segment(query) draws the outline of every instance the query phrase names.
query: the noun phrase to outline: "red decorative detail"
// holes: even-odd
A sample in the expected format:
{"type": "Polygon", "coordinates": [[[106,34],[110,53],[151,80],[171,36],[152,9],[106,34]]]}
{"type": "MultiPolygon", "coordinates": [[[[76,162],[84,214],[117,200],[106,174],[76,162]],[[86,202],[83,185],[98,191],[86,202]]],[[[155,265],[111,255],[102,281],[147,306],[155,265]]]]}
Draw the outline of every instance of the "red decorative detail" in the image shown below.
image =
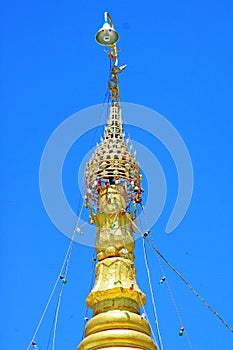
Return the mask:
{"type": "Polygon", "coordinates": [[[134,282],[132,282],[130,288],[128,289],[133,290],[134,290],[134,282]]]}
{"type": "Polygon", "coordinates": [[[102,183],[100,179],[99,178],[97,185],[97,191],[99,192],[101,188],[102,183]]]}

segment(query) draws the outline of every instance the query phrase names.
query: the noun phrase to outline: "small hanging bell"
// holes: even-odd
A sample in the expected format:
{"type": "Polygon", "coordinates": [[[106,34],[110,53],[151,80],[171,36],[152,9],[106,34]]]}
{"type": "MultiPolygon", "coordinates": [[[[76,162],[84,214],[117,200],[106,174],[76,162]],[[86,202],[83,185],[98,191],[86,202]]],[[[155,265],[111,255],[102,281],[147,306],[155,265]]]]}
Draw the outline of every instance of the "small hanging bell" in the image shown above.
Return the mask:
{"type": "Polygon", "coordinates": [[[33,339],[31,343],[35,350],[38,350],[38,348],[36,343],[33,339]]]}
{"type": "Polygon", "coordinates": [[[142,236],[147,237],[150,232],[150,230],[147,230],[144,234],[144,235],[142,236]]]}
{"type": "Polygon", "coordinates": [[[163,276],[161,280],[160,279],[159,284],[161,284],[166,280],[166,276],[163,276]]]}
{"type": "Polygon", "coordinates": [[[67,282],[67,280],[63,277],[65,276],[60,275],[60,279],[61,279],[63,284],[66,284],[67,282]]]}
{"type": "Polygon", "coordinates": [[[179,336],[183,336],[184,331],[184,327],[181,327],[181,328],[179,332],[179,336]]]}
{"type": "Polygon", "coordinates": [[[141,319],[146,319],[146,313],[144,311],[141,315],[141,319]]]}

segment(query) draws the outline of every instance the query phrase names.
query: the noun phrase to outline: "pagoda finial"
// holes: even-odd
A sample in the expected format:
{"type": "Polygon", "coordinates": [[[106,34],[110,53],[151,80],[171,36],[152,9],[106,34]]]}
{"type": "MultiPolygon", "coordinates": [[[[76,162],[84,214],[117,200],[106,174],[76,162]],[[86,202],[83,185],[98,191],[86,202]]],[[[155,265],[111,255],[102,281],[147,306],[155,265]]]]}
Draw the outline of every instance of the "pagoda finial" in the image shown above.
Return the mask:
{"type": "Polygon", "coordinates": [[[86,300],[88,308],[93,309],[93,318],[87,322],[85,329],[85,337],[78,346],[78,350],[123,349],[134,349],[157,350],[157,346],[151,337],[151,330],[148,321],[140,315],[140,308],[146,304],[146,297],[137,284],[136,275],[136,269],[134,263],[134,236],[135,226],[133,222],[136,218],[137,204],[142,202],[141,196],[142,192],[140,168],[129,141],[124,139],[121,113],[118,75],[126,66],[118,67],[118,51],[116,46],[119,36],[115,30],[109,14],[105,12],[105,23],[96,35],[96,40],[100,44],[108,47],[108,53],[111,63],[111,70],[109,83],[110,99],[110,110],[103,137],[95,149],[85,169],[86,185],[86,205],[90,211],[90,223],[96,225],[96,241],[95,248],[97,256],[97,261],[95,277],[95,283],[86,300]]]}

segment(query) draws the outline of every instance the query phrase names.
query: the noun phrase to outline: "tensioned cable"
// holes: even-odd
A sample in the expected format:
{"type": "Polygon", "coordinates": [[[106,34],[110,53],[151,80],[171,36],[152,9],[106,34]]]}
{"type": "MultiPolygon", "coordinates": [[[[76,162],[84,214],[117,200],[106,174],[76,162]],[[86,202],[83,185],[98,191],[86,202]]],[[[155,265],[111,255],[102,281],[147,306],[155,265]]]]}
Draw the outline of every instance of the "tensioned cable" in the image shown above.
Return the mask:
{"type": "Polygon", "coordinates": [[[127,122],[127,117],[126,119],[124,115],[124,118],[122,115],[122,121],[123,127],[125,130],[127,134],[127,137],[129,141],[130,149],[131,147],[131,152],[134,151],[136,151],[134,147],[134,145],[130,135],[129,128],[129,124],[127,122]]]}
{"type": "MultiPolygon", "coordinates": [[[[138,293],[139,298],[141,306],[143,310],[143,314],[144,314],[146,319],[148,320],[149,324],[151,324],[149,319],[144,305],[142,301],[142,299],[140,293],[138,293]]],[[[132,275],[134,279],[135,282],[136,280],[136,276],[133,269],[131,265],[130,266],[130,270],[131,268],[132,275]]],[[[152,337],[154,340],[155,342],[156,340],[156,338],[152,328],[151,329],[152,337]]]]}
{"type": "MultiPolygon", "coordinates": [[[[186,329],[184,326],[181,316],[180,312],[177,305],[173,294],[167,278],[166,278],[164,269],[161,260],[160,262],[160,258],[157,253],[156,255],[159,265],[162,275],[163,276],[165,277],[165,283],[167,287],[168,291],[170,297],[175,311],[178,319],[179,320],[182,332],[181,335],[184,332],[187,342],[191,350],[193,350],[193,347],[191,341],[189,337],[186,329]]],[[[142,211],[144,216],[144,219],[147,225],[147,228],[149,228],[149,225],[148,220],[146,216],[146,214],[144,210],[144,208],[141,204],[142,211]]],[[[146,251],[145,243],[144,238],[143,241],[143,245],[145,248],[146,251]]],[[[146,233],[151,232],[149,231],[151,230],[147,229],[146,233]]],[[[150,237],[152,241],[152,236],[150,236],[150,237]]]]}
{"type": "MultiPolygon", "coordinates": [[[[176,302],[169,284],[167,278],[165,278],[166,284],[169,294],[170,297],[176,313],[182,330],[182,334],[185,330],[185,336],[190,349],[193,350],[193,348],[187,332],[184,327],[184,326],[179,309],[178,308],[176,302]]],[[[148,269],[147,274],[149,274],[148,278],[151,292],[152,299],[152,303],[154,311],[155,320],[158,320],[153,292],[152,285],[151,285],[149,268],[147,256],[146,251],[145,242],[143,238],[143,246],[145,254],[145,261],[148,269]],[[154,304],[153,302],[154,300],[154,304]]],[[[164,270],[162,265],[160,261],[159,262],[159,258],[156,253],[156,255],[158,259],[160,268],[163,276],[165,276],[164,270]]],[[[160,343],[162,344],[162,341],[160,333],[159,327],[157,327],[158,334],[160,343]]],[[[140,229],[140,233],[142,234],[142,232],[140,229]]],[[[158,323],[156,323],[156,326],[158,326],[158,323]]],[[[142,236],[145,237],[145,235],[142,236]]]]}
{"type": "MultiPolygon", "coordinates": [[[[142,301],[141,295],[139,292],[138,294],[140,302],[140,307],[141,307],[143,311],[143,315],[145,316],[145,319],[147,319],[148,323],[151,324],[146,311],[145,306],[142,301]]],[[[130,265],[130,269],[134,280],[136,283],[136,275],[133,269],[131,264],[130,265]]],[[[151,327],[151,331],[152,337],[156,343],[156,338],[153,330],[151,327]]],[[[126,244],[125,239],[123,234],[123,241],[124,247],[126,250],[126,244]]]]}
{"type": "MultiPolygon", "coordinates": [[[[55,292],[57,286],[60,280],[63,273],[63,271],[66,265],[71,253],[74,240],[76,233],[75,229],[70,242],[64,259],[60,271],[56,280],[53,288],[50,294],[46,305],[44,309],[40,319],[37,325],[36,329],[30,342],[26,350],[29,350],[35,339],[41,325],[46,313],[50,303],[52,299],[55,292]]],[[[84,204],[84,202],[80,211],[79,217],[78,217],[76,226],[77,226],[79,221],[80,221],[81,215],[83,208],[84,204]]]]}
{"type": "Polygon", "coordinates": [[[189,337],[186,329],[184,326],[183,320],[182,320],[180,312],[177,305],[173,294],[167,278],[165,274],[165,272],[161,260],[160,262],[160,257],[156,253],[157,258],[160,268],[163,277],[164,275],[165,279],[165,283],[167,287],[168,291],[169,294],[173,305],[176,313],[179,320],[182,331],[183,333],[184,331],[185,336],[191,350],[193,350],[193,347],[191,341],[189,337]]]}
{"type": "MultiPolygon", "coordinates": [[[[143,315],[145,315],[145,317],[148,321],[150,325],[150,323],[149,318],[148,318],[146,310],[144,305],[143,304],[142,299],[140,293],[138,293],[139,298],[140,302],[140,305],[143,310],[143,315]]],[[[130,268],[133,278],[133,279],[136,283],[136,276],[131,264],[130,263],[130,268]]],[[[125,239],[123,234],[123,243],[125,250],[127,250],[126,248],[126,244],[125,239]]],[[[151,329],[152,336],[155,341],[155,338],[156,340],[155,335],[152,328],[151,329]]],[[[119,211],[120,212],[116,212],[115,217],[116,219],[117,214],[121,212],[119,211]]],[[[114,232],[118,229],[116,227],[113,232],[114,232]]],[[[115,222],[115,219],[114,220],[115,222]]]]}
{"type": "MultiPolygon", "coordinates": [[[[144,257],[145,264],[147,272],[148,279],[151,297],[153,309],[155,320],[158,337],[161,349],[162,350],[164,350],[161,334],[160,330],[159,325],[158,317],[156,304],[155,301],[154,294],[151,281],[151,277],[150,272],[149,265],[146,248],[144,240],[142,240],[144,257]]],[[[139,217],[139,223],[141,228],[142,229],[142,222],[140,216],[139,217]]],[[[147,232],[149,232],[148,226],[147,226],[147,232]]],[[[143,231],[141,229],[141,232],[143,231]]]]}
{"type": "Polygon", "coordinates": [[[169,263],[169,262],[157,249],[149,239],[144,236],[144,235],[137,226],[130,218],[130,219],[135,227],[141,235],[141,236],[150,246],[162,259],[176,274],[201,301],[219,320],[223,323],[230,332],[233,332],[233,330],[225,320],[220,316],[218,312],[213,309],[205,300],[190,284],[181,274],[181,273],[176,270],[173,266],[173,265],[169,263]]]}
{"type": "Polygon", "coordinates": [[[58,306],[59,300],[57,300],[56,309],[55,307],[55,312],[53,320],[51,327],[48,341],[47,346],[46,350],[47,349],[48,350],[49,348],[49,347],[52,337],[54,327],[56,315],[56,311],[58,306]]]}
{"type": "MultiPolygon", "coordinates": [[[[33,335],[32,339],[28,345],[27,350],[29,350],[34,341],[35,338],[38,332],[45,315],[47,311],[49,305],[52,299],[59,281],[68,257],[73,245],[76,232],[79,232],[79,230],[76,231],[76,228],[78,228],[78,223],[80,220],[81,214],[83,207],[84,203],[83,203],[81,211],[76,224],[75,227],[74,231],[70,244],[69,244],[67,252],[63,261],[63,263],[53,288],[50,294],[46,305],[44,309],[41,317],[38,323],[35,331],[33,335]]],[[[106,92],[103,103],[103,107],[105,103],[107,98],[109,99],[109,96],[108,87],[106,92]]],[[[93,139],[95,138],[97,130],[97,126],[95,129],[95,134],[93,135],[93,139]]],[[[111,68],[111,60],[110,62],[110,70],[111,68]]],[[[102,112],[103,111],[99,112],[102,113],[102,112]]]]}
{"type": "MultiPolygon", "coordinates": [[[[97,126],[95,127],[93,137],[92,135],[92,140],[90,146],[90,150],[93,146],[94,147],[98,127],[100,126],[100,122],[101,114],[102,114],[105,107],[106,102],[107,100],[107,106],[106,111],[108,111],[109,107],[109,97],[110,99],[109,91],[109,87],[107,87],[102,104],[100,112],[98,116],[97,122],[97,126]]],[[[111,60],[110,59],[109,74],[109,80],[111,75],[112,64],[111,60]]]]}
{"type": "MultiPolygon", "coordinates": [[[[86,224],[87,223],[85,223],[80,226],[79,225],[79,221],[80,223],[82,213],[84,206],[84,200],[82,200],[82,205],[78,216],[77,217],[77,218],[74,229],[74,235],[77,231],[78,232],[81,234],[81,232],[80,228],[86,224]]],[[[79,199],[78,207],[78,211],[79,211],[80,203],[82,198],[82,194],[80,194],[79,199]]],[[[82,184],[83,186],[85,185],[83,184],[82,184]]],[[[82,188],[81,189],[82,191],[82,188]]],[[[72,238],[73,240],[73,237],[72,238]]]]}
{"type": "Polygon", "coordinates": [[[140,204],[144,218],[145,222],[147,226],[147,230],[149,230],[150,227],[148,219],[145,212],[144,207],[141,202],[140,204]]]}
{"type": "MultiPolygon", "coordinates": [[[[108,110],[108,106],[105,106],[106,100],[106,99],[107,98],[105,97],[103,102],[101,106],[101,107],[97,120],[97,124],[94,129],[94,131],[90,145],[89,151],[90,150],[94,147],[94,146],[97,141],[96,142],[96,137],[98,128],[100,125],[101,115],[104,114],[105,109],[107,112],[108,110]]],[[[107,96],[107,91],[105,95],[105,96],[107,96]]]]}
{"type": "Polygon", "coordinates": [[[224,319],[220,316],[218,312],[213,309],[205,300],[190,284],[181,274],[181,273],[176,270],[171,263],[168,262],[168,261],[157,249],[148,239],[144,237],[144,238],[151,247],[163,260],[176,274],[188,287],[202,302],[219,320],[223,323],[230,332],[233,332],[233,330],[224,319]]]}
{"type": "MultiPolygon", "coordinates": [[[[55,315],[54,329],[52,343],[52,350],[56,349],[55,348],[55,344],[56,334],[58,318],[61,302],[62,295],[65,283],[62,283],[62,284],[58,298],[58,302],[55,315]]],[[[66,277],[68,272],[69,264],[71,256],[72,250],[73,245],[72,245],[68,256],[66,261],[64,274],[61,277],[60,275],[60,279],[62,277],[63,282],[66,282],[66,277]]],[[[80,214],[81,216],[81,213],[80,214]]]]}
{"type": "MultiPolygon", "coordinates": [[[[64,286],[64,282],[61,287],[55,311],[54,319],[52,325],[51,329],[47,346],[47,350],[48,350],[51,339],[52,334],[52,330],[56,329],[57,316],[60,306],[61,297],[60,294],[63,290],[64,286]]],[[[78,217],[76,222],[74,232],[72,238],[72,240],[74,240],[76,232],[81,232],[80,230],[81,226],[78,227],[84,205],[84,202],[82,202],[82,206],[78,217]]],[[[67,266],[67,259],[70,260],[71,250],[73,248],[69,245],[66,256],[64,260],[63,266],[61,270],[59,275],[59,279],[61,279],[61,275],[65,265],[67,266]]],[[[81,199],[81,195],[79,198],[77,214],[79,211],[81,199]]],[[[64,279],[66,278],[66,271],[63,275],[64,279]]],[[[33,339],[34,339],[36,335],[34,335],[33,339]]]]}
{"type": "MultiPolygon", "coordinates": [[[[95,247],[93,251],[92,263],[90,279],[88,291],[88,295],[90,293],[94,283],[94,274],[96,262],[97,259],[95,258],[96,254],[95,251],[95,247]]],[[[88,320],[88,308],[86,305],[84,320],[83,330],[82,339],[84,339],[85,333],[85,325],[88,320]]]]}
{"type": "Polygon", "coordinates": [[[148,279],[151,296],[153,309],[157,331],[160,345],[161,349],[162,350],[164,350],[161,334],[159,326],[158,316],[157,315],[157,310],[154,295],[152,286],[150,273],[148,259],[146,249],[145,242],[146,241],[142,240],[143,245],[144,259],[147,272],[148,279]]]}
{"type": "Polygon", "coordinates": [[[61,302],[62,293],[63,293],[64,284],[62,284],[58,298],[58,301],[55,313],[54,327],[53,331],[52,346],[52,350],[54,350],[55,346],[56,333],[58,318],[61,302]]]}
{"type": "MultiPolygon", "coordinates": [[[[49,305],[51,301],[57,286],[59,281],[60,281],[60,276],[61,276],[64,269],[65,264],[67,259],[68,253],[69,255],[70,248],[73,244],[73,239],[69,244],[67,252],[65,257],[61,268],[52,290],[52,292],[51,292],[46,305],[37,326],[32,338],[27,348],[27,350],[29,350],[38,332],[45,315],[47,311],[49,305]]],[[[75,235],[74,233],[73,237],[75,235]]]]}
{"type": "MultiPolygon", "coordinates": [[[[57,326],[58,318],[60,309],[61,301],[64,285],[64,282],[61,287],[60,292],[58,297],[58,301],[55,314],[54,328],[52,344],[52,350],[56,349],[55,348],[55,343],[57,326]]],[[[62,278],[65,282],[68,271],[69,264],[71,256],[72,250],[73,245],[72,245],[67,258],[65,266],[65,270],[63,275],[62,278]]],[[[84,202],[83,202],[77,222],[75,226],[74,236],[77,231],[79,231],[75,229],[79,227],[78,226],[81,216],[84,205],[84,202]]],[[[61,279],[61,276],[60,277],[61,279]]]]}

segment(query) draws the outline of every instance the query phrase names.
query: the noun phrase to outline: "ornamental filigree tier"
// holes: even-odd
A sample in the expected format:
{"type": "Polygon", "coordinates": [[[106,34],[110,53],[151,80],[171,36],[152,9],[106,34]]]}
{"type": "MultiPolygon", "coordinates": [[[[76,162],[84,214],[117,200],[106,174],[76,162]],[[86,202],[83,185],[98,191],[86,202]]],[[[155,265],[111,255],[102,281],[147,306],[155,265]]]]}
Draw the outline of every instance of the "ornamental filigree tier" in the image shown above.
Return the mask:
{"type": "Polygon", "coordinates": [[[86,206],[97,211],[99,210],[99,194],[103,186],[114,185],[121,185],[127,193],[126,200],[128,206],[132,200],[139,204],[141,201],[141,192],[142,194],[140,167],[135,157],[136,155],[136,151],[133,152],[133,147],[129,143],[129,139],[125,140],[122,128],[122,123],[121,110],[117,102],[112,102],[110,108],[110,115],[106,126],[105,127],[104,137],[94,152],[85,169],[86,185],[86,206]]]}

